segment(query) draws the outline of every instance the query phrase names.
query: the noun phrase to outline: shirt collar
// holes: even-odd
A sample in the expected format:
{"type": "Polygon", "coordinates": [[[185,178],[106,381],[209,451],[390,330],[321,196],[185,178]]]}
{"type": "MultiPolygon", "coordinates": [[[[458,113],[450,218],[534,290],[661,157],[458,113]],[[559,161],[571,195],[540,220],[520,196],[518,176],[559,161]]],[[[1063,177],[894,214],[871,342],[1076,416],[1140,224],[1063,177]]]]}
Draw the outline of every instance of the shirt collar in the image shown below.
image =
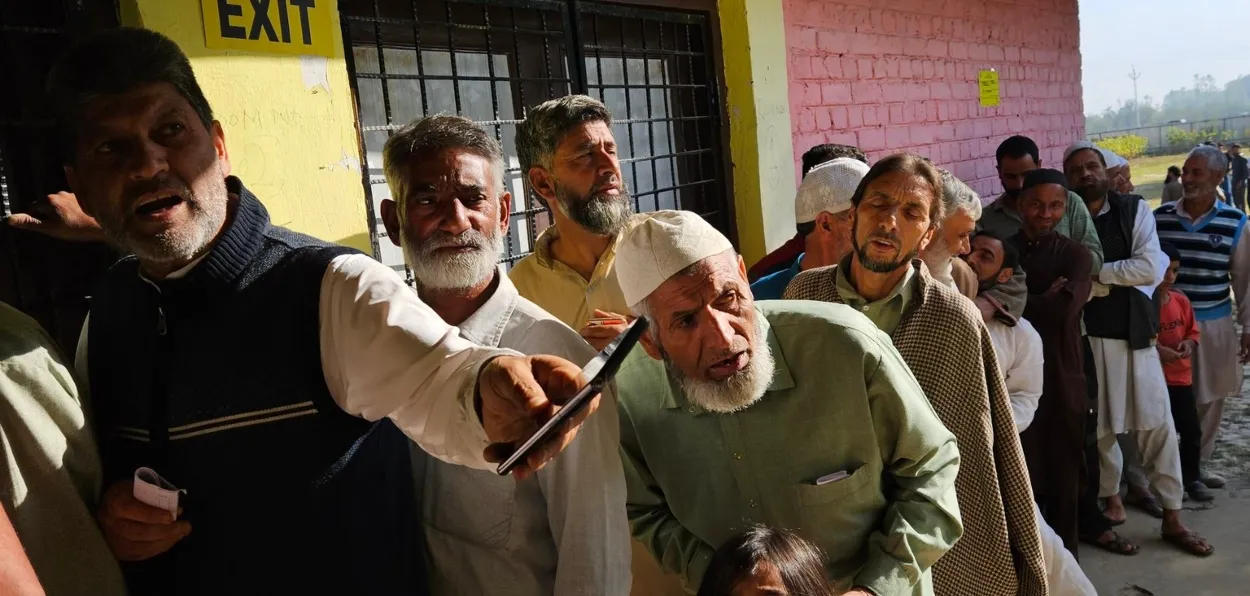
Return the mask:
{"type": "MultiPolygon", "coordinates": [[[[766,337],[766,341],[774,361],[774,370],[772,379],[766,393],[791,389],[795,387],[795,382],[790,372],[778,340],[765,314],[756,308],[756,317],[766,337]]],[[[668,373],[670,388],[668,397],[664,405],[669,409],[685,409],[689,414],[698,415],[708,413],[704,409],[688,401],[678,382],[668,373]]]]}
{"type": "MultiPolygon", "coordinates": [[[[548,269],[565,271],[581,277],[568,266],[554,258],[551,252],[551,245],[559,236],[559,231],[557,225],[551,225],[535,240],[534,255],[539,264],[548,269]]],[[[616,251],[625,234],[640,222],[650,215],[646,214],[635,214],[617,236],[600,257],[589,281],[592,284],[598,280],[606,277],[611,272],[615,257],[616,251]]]]}
{"type": "Polygon", "coordinates": [[[1175,211],[1177,215],[1195,221],[1205,217],[1217,211],[1221,202],[1218,196],[1210,209],[1204,213],[1196,215],[1189,214],[1185,209],[1186,201],[1184,197],[1176,201],[1175,211]]]}
{"type": "Polygon", "coordinates": [[[853,253],[843,259],[837,268],[835,281],[839,296],[848,305],[858,310],[865,306],[872,304],[882,304],[897,300],[905,304],[913,292],[914,281],[916,277],[916,266],[914,261],[907,266],[907,270],[904,276],[891,292],[883,299],[871,302],[858,293],[851,283],[847,274],[850,267],[850,259],[855,255],[853,253]]]}
{"type": "Polygon", "coordinates": [[[520,296],[510,279],[497,267],[493,292],[486,302],[476,311],[461,323],[458,327],[462,335],[474,343],[487,347],[499,347],[504,333],[517,307],[520,296]]]}

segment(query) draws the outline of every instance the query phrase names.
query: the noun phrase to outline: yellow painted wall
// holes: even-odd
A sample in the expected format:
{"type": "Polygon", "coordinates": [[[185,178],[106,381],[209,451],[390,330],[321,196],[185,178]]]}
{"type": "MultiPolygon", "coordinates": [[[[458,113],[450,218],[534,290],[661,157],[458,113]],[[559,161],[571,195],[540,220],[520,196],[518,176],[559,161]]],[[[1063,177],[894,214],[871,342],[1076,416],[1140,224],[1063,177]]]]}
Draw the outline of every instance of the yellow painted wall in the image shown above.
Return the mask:
{"type": "Polygon", "coordinates": [[[343,54],[337,4],[333,2],[335,58],[299,57],[206,49],[200,0],[124,0],[120,9],[124,24],[149,28],[171,37],[188,54],[199,82],[225,132],[233,170],[267,207],[274,223],[330,241],[369,251],[370,247],[354,108],[343,54]]]}
{"type": "Polygon", "coordinates": [[[784,20],[781,0],[721,0],[718,4],[725,70],[735,206],[740,248],[747,263],[752,263],[794,235],[793,197],[795,193],[784,20]]]}

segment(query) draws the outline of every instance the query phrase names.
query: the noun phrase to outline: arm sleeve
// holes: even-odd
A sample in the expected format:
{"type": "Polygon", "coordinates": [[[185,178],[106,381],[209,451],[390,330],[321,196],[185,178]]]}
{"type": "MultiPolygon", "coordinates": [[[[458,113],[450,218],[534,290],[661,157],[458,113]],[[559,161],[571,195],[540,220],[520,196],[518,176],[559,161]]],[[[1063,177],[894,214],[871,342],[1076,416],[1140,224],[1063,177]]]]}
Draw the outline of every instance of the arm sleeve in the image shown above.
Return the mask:
{"type": "Polygon", "coordinates": [[[1073,205],[1071,228],[1072,235],[1071,239],[1077,241],[1089,250],[1091,258],[1090,272],[1094,276],[1098,276],[1102,269],[1104,256],[1100,240],[1090,214],[1082,199],[1070,190],[1068,196],[1069,204],[1073,205]]]}
{"type": "Polygon", "coordinates": [[[488,441],[474,407],[477,373],[488,359],[510,352],[477,347],[459,336],[457,330],[443,322],[393,270],[362,254],[335,257],[324,275],[320,298],[320,347],[324,376],[331,395],[344,411],[372,421],[387,417],[432,456],[453,463],[484,469],[493,467],[482,458],[488,441]]]}
{"type": "Polygon", "coordinates": [[[625,508],[625,484],[619,450],[619,422],[614,389],[606,389],[602,396],[602,406],[589,418],[576,438],[559,457],[536,475],[547,504],[547,518],[558,552],[554,596],[571,596],[583,594],[623,595],[629,593],[631,578],[630,554],[631,549],[628,521],[621,513],[625,508]]]}
{"type": "Polygon", "coordinates": [[[1030,426],[1040,402],[1043,389],[1043,377],[1044,364],[1041,338],[1026,320],[1022,320],[1020,324],[1012,330],[1012,340],[1015,346],[1015,358],[1006,380],[1017,432],[1022,433],[1030,426]]]}
{"type": "Polygon", "coordinates": [[[1238,236],[1237,243],[1231,258],[1230,266],[1232,275],[1231,283],[1236,302],[1238,323],[1245,329],[1250,329],[1250,278],[1250,240],[1247,236],[1247,228],[1250,228],[1250,221],[1244,224],[1238,236]]]}
{"type": "Polygon", "coordinates": [[[627,488],[627,501],[626,510],[633,536],[654,556],[665,571],[681,574],[686,592],[695,593],[699,587],[716,550],[683,526],[669,508],[662,492],[648,466],[627,410],[620,408],[620,451],[627,488]]]}
{"type": "Polygon", "coordinates": [[[1071,258],[1066,259],[1061,275],[1069,280],[1055,295],[1029,293],[1028,297],[1029,315],[1038,325],[1061,326],[1072,320],[1079,321],[1082,309],[1088,300],[1092,287],[1092,279],[1085,273],[1093,260],[1088,250],[1077,250],[1070,253],[1071,258]]]}
{"type": "Polygon", "coordinates": [[[880,359],[869,373],[869,397],[880,450],[885,459],[885,472],[892,477],[894,487],[876,530],[869,536],[867,560],[855,578],[855,585],[864,587],[879,595],[910,594],[915,579],[932,566],[937,559],[952,547],[963,531],[954,484],[959,468],[959,456],[954,437],[940,421],[910,371],[892,347],[883,343],[880,359]]]}
{"type": "Polygon", "coordinates": [[[1130,258],[1103,264],[1098,279],[1103,284],[1119,286],[1137,286],[1147,288],[1153,295],[1153,288],[1161,282],[1169,261],[1163,253],[1160,246],[1153,214],[1147,205],[1141,204],[1138,209],[1133,229],[1133,244],[1130,258]]]}

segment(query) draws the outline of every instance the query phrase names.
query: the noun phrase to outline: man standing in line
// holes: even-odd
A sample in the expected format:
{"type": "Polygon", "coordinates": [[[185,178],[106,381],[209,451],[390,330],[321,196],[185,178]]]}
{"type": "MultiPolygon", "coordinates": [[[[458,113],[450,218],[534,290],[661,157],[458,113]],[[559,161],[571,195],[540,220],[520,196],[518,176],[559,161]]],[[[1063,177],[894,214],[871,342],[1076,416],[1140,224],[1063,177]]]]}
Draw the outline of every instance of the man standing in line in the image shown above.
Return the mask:
{"type": "Polygon", "coordinates": [[[791,301],[754,302],[748,288],[744,264],[727,239],[694,213],[664,210],[631,231],[622,244],[618,267],[629,283],[624,289],[635,314],[649,317],[653,324],[620,370],[621,446],[629,492],[628,511],[633,531],[665,568],[682,574],[690,594],[698,590],[716,547],[748,525],[761,524],[797,529],[827,555],[826,569],[836,593],[852,596],[922,596],[934,594],[929,570],[962,534],[954,485],[961,464],[954,437],[941,423],[887,337],[862,316],[842,306],[791,301]]]}
{"type": "Polygon", "coordinates": [[[623,233],[645,216],[633,216],[633,207],[620,167],[616,143],[611,130],[612,117],[604,103],[584,95],[571,95],[547,101],[531,109],[518,127],[516,142],[521,168],[536,199],[550,211],[553,222],[535,241],[533,253],[517,262],[508,275],[522,295],[577,331],[596,349],[601,349],[626,327],[628,306],[624,303],[614,266],[616,250],[623,233]]]}
{"type": "Polygon", "coordinates": [[[853,199],[854,250],[839,265],[806,271],[794,277],[784,298],[844,303],[862,312],[890,337],[945,425],[957,436],[962,463],[957,486],[966,535],[934,567],[935,590],[939,595],[984,594],[1046,594],[1046,580],[1027,469],[1012,419],[1010,402],[990,339],[972,302],[948,286],[935,282],[918,256],[930,242],[944,216],[941,174],[929,161],[916,155],[896,154],[876,163],[862,182],[853,199]]]}
{"type": "Polygon", "coordinates": [[[1043,395],[1032,424],[1021,436],[1034,492],[1047,523],[1059,534],[1069,551],[1077,554],[1079,505],[1084,467],[1085,425],[1088,414],[1087,391],[1083,358],[1084,351],[1080,324],[1082,309],[1089,297],[1092,281],[1089,275],[1092,260],[1088,249],[1054,231],[1065,211],[1068,194],[1065,176],[1056,170],[1038,169],[1028,173],[1024,180],[1019,204],[1023,221],[1020,232],[1010,240],[1020,253],[1020,265],[1027,273],[1028,296],[1024,315],[1035,327],[1043,341],[1044,365],[1043,395]]]}
{"type": "MultiPolygon", "coordinates": [[[[1023,217],[1018,205],[1024,179],[1029,172],[1043,167],[1038,146],[1032,139],[1022,136],[1014,136],[1002,141],[996,152],[997,169],[1004,191],[997,200],[986,207],[978,224],[979,229],[988,230],[1003,238],[1011,238],[1021,229],[1023,217]]],[[[1102,251],[1092,218],[1084,204],[1075,194],[1070,194],[1062,216],[1055,226],[1056,232],[1081,244],[1089,250],[1094,260],[1092,274],[1096,275],[1102,264],[1102,251]]]]}
{"type": "Polygon", "coordinates": [[[1232,196],[1236,208],[1244,213],[1246,209],[1247,189],[1250,178],[1250,164],[1245,157],[1241,155],[1241,144],[1233,144],[1229,152],[1232,196]]]}
{"type": "MultiPolygon", "coordinates": [[[[272,225],[262,204],[231,173],[224,132],[196,82],[187,58],[172,40],[150,30],[119,28],[94,33],[67,51],[48,79],[66,149],[66,176],[83,208],[118,247],[132,255],[111,268],[96,291],[76,362],[90,384],[106,488],[97,516],[107,542],[122,565],[132,594],[231,593],[246,591],[381,593],[422,590],[424,583],[410,549],[411,472],[400,429],[440,458],[487,470],[555,411],[545,394],[570,395],[579,383],[579,368],[556,356],[523,357],[507,351],[473,346],[437,317],[392,270],[365,256],[272,225]],[[140,502],[131,479],[146,466],[189,495],[173,512],[140,502]],[[281,497],[282,515],[257,504],[257,488],[281,497]]],[[[573,440],[570,432],[526,462],[521,475],[529,474],[573,440]]]]}
{"type": "Polygon", "coordinates": [[[859,183],[870,168],[864,163],[851,158],[836,158],[813,169],[803,180],[795,199],[797,230],[805,238],[805,249],[790,267],[767,275],[752,283],[751,290],[757,300],[780,299],[791,279],[802,271],[835,264],[852,251],[851,226],[851,199],[859,183]]]}
{"type": "MultiPolygon", "coordinates": [[[[1032,325],[1018,312],[992,318],[987,325],[1012,403],[1013,417],[1018,432],[1024,432],[1032,424],[1044,387],[1044,365],[1042,340],[1032,325]]],[[[1065,548],[1061,539],[1045,521],[1036,505],[1034,509],[1040,533],[1049,589],[1051,596],[1096,596],[1096,591],[1072,554],[1065,548]]],[[[987,291],[1010,281],[1019,267],[1019,254],[1013,243],[984,232],[971,239],[972,251],[964,258],[978,278],[980,287],[987,291]]],[[[1022,285],[1020,292],[1028,293],[1022,285]]]]}
{"type": "MultiPolygon", "coordinates": [[[[624,517],[625,489],[619,454],[619,428],[613,390],[604,391],[605,409],[587,421],[578,440],[533,477],[519,480],[438,461],[413,446],[412,456],[430,566],[431,592],[436,596],[495,593],[626,596],[630,587],[629,531],[624,517]]],[[[393,134],[384,146],[383,163],[393,199],[382,202],[381,213],[390,239],[404,250],[421,299],[466,338],[479,345],[515,350],[524,354],[554,354],[575,362],[589,362],[595,352],[578,334],[521,296],[497,266],[508,228],[512,197],[503,187],[504,156],[496,140],[464,117],[437,114],[414,122],[393,134]]]]}
{"type": "Polygon", "coordinates": [[[947,170],[941,169],[940,173],[942,180],[942,195],[944,218],[938,226],[932,241],[920,252],[920,258],[924,261],[935,281],[944,284],[970,299],[975,299],[978,293],[978,283],[975,275],[961,257],[971,251],[970,240],[983,211],[979,195],[947,170]]]}
{"type": "Polygon", "coordinates": [[[1166,256],[1161,251],[1153,217],[1144,199],[1136,195],[1123,195],[1111,190],[1102,152],[1088,143],[1076,143],[1065,152],[1064,167],[1068,183],[1095,216],[1095,224],[1104,249],[1104,264],[1096,282],[1110,287],[1104,296],[1091,300],[1085,307],[1084,316],[1098,379],[1098,441],[1100,456],[1100,497],[1107,499],[1107,518],[1122,519],[1125,513],[1119,492],[1124,463],[1116,436],[1130,433],[1154,491],[1160,495],[1163,512],[1163,538],[1192,554],[1209,555],[1213,550],[1201,537],[1187,529],[1179,519],[1183,493],[1178,446],[1169,411],[1167,390],[1160,359],[1154,345],[1158,331],[1158,311],[1152,297],[1167,268],[1166,256]]]}
{"type": "MultiPolygon", "coordinates": [[[[1175,203],[1163,205],[1154,211],[1160,240],[1175,245],[1181,252],[1181,264],[1175,288],[1185,294],[1191,302],[1202,339],[1193,354],[1193,387],[1202,426],[1202,461],[1209,461],[1218,434],[1226,397],[1241,394],[1242,366],[1250,357],[1250,251],[1250,242],[1246,242],[1247,217],[1243,212],[1217,200],[1216,190],[1223,179],[1226,168],[1224,155],[1211,146],[1200,146],[1191,151],[1181,170],[1185,196],[1175,203]],[[1239,340],[1234,324],[1233,301],[1236,297],[1236,317],[1243,330],[1239,340]]],[[[1204,471],[1200,479],[1210,488],[1224,487],[1224,479],[1204,471]]]]}
{"type": "MultiPolygon", "coordinates": [[[[795,236],[751,266],[749,270],[749,279],[753,283],[766,276],[792,268],[796,260],[806,249],[806,235],[800,229],[795,236]]],[[[833,144],[821,144],[813,147],[803,154],[801,175],[804,180],[815,167],[838,158],[852,159],[867,165],[868,161],[862,150],[852,146],[833,144]]]]}

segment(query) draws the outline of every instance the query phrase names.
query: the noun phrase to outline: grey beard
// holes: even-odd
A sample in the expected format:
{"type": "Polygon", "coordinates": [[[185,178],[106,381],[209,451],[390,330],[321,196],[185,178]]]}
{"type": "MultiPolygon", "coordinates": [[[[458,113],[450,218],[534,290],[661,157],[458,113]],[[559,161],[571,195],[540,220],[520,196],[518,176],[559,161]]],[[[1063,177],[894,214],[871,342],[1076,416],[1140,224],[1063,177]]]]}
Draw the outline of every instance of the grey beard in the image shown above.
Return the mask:
{"type": "Polygon", "coordinates": [[[587,197],[576,197],[565,187],[557,183],[556,188],[557,207],[570,219],[594,235],[607,237],[616,236],[627,224],[632,213],[632,202],[623,183],[619,195],[598,194],[587,197]]]}
{"type": "Polygon", "coordinates": [[[946,283],[950,283],[953,279],[951,275],[952,261],[955,257],[942,237],[938,234],[924,252],[920,255],[932,276],[946,283]]]}
{"type": "Polygon", "coordinates": [[[102,217],[99,221],[104,232],[112,244],[125,251],[134,254],[141,262],[158,263],[168,263],[192,260],[214,241],[217,234],[223,227],[226,220],[229,200],[223,178],[220,197],[213,197],[203,200],[186,187],[181,190],[189,218],[184,226],[165,230],[155,235],[142,235],[134,232],[127,224],[128,215],[118,218],[102,217]]]}
{"type": "Polygon", "coordinates": [[[417,243],[409,240],[406,231],[401,231],[401,243],[405,248],[408,265],[418,286],[425,289],[440,290],[463,290],[472,288],[484,281],[492,278],[496,270],[498,257],[503,251],[503,233],[488,234],[471,229],[455,236],[440,231],[425,241],[417,243]],[[435,251],[454,242],[460,244],[470,244],[476,248],[471,252],[448,255],[439,255],[435,251]]]}
{"type": "Polygon", "coordinates": [[[775,361],[767,342],[767,338],[762,325],[757,318],[753,341],[753,347],[747,367],[723,381],[708,381],[687,377],[669,358],[666,352],[660,350],[669,376],[677,381],[687,399],[692,403],[710,412],[726,414],[744,410],[759,400],[770,386],[775,368],[775,361]]]}

